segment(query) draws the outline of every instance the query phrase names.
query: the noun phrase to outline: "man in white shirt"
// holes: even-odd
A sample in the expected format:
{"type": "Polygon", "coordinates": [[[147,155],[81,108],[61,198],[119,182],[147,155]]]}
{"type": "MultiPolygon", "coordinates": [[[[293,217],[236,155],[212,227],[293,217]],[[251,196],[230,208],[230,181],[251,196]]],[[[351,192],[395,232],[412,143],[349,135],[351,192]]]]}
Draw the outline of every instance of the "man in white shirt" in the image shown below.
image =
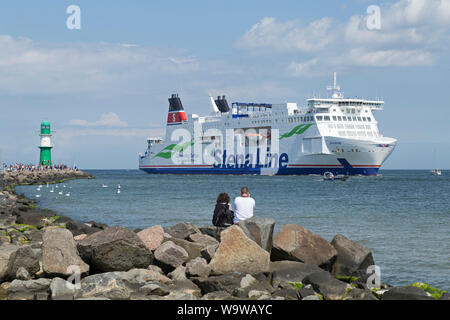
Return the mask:
{"type": "Polygon", "coordinates": [[[250,197],[250,195],[249,191],[247,187],[243,187],[242,189],[241,187],[241,196],[237,197],[234,202],[235,206],[235,210],[234,223],[239,223],[237,222],[242,221],[250,218],[253,217],[253,210],[255,206],[255,201],[254,199],[250,197]]]}

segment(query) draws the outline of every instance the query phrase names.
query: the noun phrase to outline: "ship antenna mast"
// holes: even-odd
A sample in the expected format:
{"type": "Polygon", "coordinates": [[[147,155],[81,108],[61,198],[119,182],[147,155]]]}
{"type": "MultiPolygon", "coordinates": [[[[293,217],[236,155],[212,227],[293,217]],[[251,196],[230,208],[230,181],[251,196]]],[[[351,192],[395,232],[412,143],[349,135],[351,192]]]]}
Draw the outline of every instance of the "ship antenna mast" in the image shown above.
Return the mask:
{"type": "Polygon", "coordinates": [[[337,74],[338,73],[334,72],[334,79],[333,86],[328,86],[327,89],[328,91],[332,91],[333,92],[332,97],[334,99],[343,98],[343,94],[340,92],[340,88],[341,89],[339,85],[337,85],[337,74]]]}

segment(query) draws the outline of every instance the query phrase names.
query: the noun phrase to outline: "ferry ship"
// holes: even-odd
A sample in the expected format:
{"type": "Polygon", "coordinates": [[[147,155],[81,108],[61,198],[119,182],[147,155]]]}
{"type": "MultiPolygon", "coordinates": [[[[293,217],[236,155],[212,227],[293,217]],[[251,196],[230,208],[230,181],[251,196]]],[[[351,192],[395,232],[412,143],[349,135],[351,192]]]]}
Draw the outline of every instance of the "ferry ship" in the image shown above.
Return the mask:
{"type": "Polygon", "coordinates": [[[225,96],[210,99],[213,112],[207,116],[192,114],[186,115],[180,97],[174,93],[169,99],[169,108],[165,138],[147,138],[147,151],[139,156],[139,168],[147,173],[166,174],[246,174],[269,175],[323,175],[326,171],[338,175],[376,175],[382,165],[394,150],[398,140],[380,135],[374,111],[383,110],[384,101],[379,100],[351,99],[345,98],[336,81],[336,72],[333,85],[326,88],[330,93],[327,98],[314,97],[307,100],[307,106],[299,106],[295,103],[285,103],[279,104],[234,102],[230,107],[225,96]]]}

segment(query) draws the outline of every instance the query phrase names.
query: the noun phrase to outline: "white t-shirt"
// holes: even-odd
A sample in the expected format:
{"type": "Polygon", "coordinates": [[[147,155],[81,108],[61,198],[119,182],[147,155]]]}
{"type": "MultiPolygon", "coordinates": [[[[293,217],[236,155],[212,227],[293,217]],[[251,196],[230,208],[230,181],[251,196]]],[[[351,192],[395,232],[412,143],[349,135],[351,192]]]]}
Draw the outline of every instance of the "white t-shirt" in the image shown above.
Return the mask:
{"type": "Polygon", "coordinates": [[[253,210],[255,206],[255,201],[253,198],[249,197],[244,197],[238,196],[240,197],[235,198],[234,205],[235,203],[235,212],[234,223],[248,219],[252,217],[253,217],[253,210]]]}

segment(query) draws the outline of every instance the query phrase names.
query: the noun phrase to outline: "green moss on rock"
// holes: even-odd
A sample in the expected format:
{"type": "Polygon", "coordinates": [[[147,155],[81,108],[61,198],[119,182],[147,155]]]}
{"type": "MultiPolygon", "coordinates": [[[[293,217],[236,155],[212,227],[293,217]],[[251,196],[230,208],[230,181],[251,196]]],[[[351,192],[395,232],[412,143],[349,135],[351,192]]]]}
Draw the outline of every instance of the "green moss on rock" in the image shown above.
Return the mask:
{"type": "Polygon", "coordinates": [[[447,291],[438,289],[425,283],[417,282],[410,285],[408,286],[413,286],[419,288],[428,293],[435,299],[437,300],[445,293],[447,293],[447,291]]]}

